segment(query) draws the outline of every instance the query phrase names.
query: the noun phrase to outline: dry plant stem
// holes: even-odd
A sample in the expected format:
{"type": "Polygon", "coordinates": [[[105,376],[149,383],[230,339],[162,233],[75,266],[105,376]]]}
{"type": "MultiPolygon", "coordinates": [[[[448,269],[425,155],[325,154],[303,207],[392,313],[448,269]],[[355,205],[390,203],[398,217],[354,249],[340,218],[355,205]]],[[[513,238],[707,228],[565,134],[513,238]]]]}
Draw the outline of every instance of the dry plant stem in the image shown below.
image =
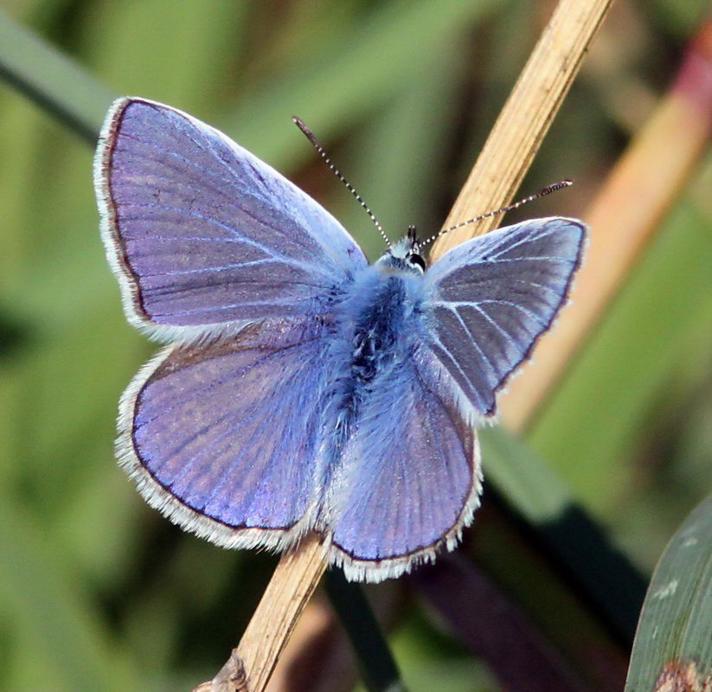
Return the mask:
{"type": "MultiPolygon", "coordinates": [[[[588,46],[613,0],[561,0],[496,123],[444,226],[450,226],[488,210],[502,206],[509,202],[525,174],[574,78],[588,46]]],[[[318,548],[315,538],[281,560],[237,650],[246,671],[249,692],[262,692],[298,616],[312,593],[325,569],[324,554],[318,548]]],[[[494,218],[460,229],[445,236],[433,246],[433,258],[477,233],[483,233],[497,226],[499,219],[494,218]]],[[[220,673],[214,680],[199,687],[202,692],[236,692],[239,688],[219,681],[220,673]]],[[[234,666],[234,660],[229,660],[226,667],[234,666]]]]}
{"type": "MultiPolygon", "coordinates": [[[[587,48],[611,5],[612,0],[561,0],[519,78],[444,225],[448,227],[484,212],[504,206],[511,201],[531,163],[578,70],[587,48]]],[[[463,227],[444,236],[434,245],[432,255],[434,259],[458,244],[494,228],[501,222],[501,217],[490,217],[476,224],[463,227]]]]}
{"type": "Polygon", "coordinates": [[[712,23],[706,23],[698,34],[679,72],[676,82],[610,174],[605,184],[584,217],[592,228],[592,237],[587,256],[574,287],[573,296],[575,309],[565,311],[555,330],[545,336],[535,351],[536,367],[528,368],[512,384],[508,396],[502,401],[501,414],[508,428],[522,432],[531,422],[534,414],[557,382],[579,347],[584,342],[628,274],[631,267],[657,231],[662,217],[677,198],[700,158],[707,149],[712,133],[712,23]],[[675,145],[661,146],[666,141],[675,145]]]}
{"type": "Polygon", "coordinates": [[[311,692],[332,692],[331,687],[323,687],[324,678],[331,680],[349,678],[352,688],[355,683],[355,667],[351,657],[347,637],[338,624],[335,614],[328,601],[318,595],[308,603],[296,627],[295,632],[282,653],[267,687],[267,692],[282,690],[296,690],[306,688],[311,692]]]}
{"type": "Polygon", "coordinates": [[[223,667],[213,679],[196,687],[194,692],[255,692],[265,689],[277,660],[291,633],[304,607],[315,590],[326,567],[325,549],[321,539],[313,534],[306,536],[295,550],[287,553],[281,559],[239,644],[223,667]]]}

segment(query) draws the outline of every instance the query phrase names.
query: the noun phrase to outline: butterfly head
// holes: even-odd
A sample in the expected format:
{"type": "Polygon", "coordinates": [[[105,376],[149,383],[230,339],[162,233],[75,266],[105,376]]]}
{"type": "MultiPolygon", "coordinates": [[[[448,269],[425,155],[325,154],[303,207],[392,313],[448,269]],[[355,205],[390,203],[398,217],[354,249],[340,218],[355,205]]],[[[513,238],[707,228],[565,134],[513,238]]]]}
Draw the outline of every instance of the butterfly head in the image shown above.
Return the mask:
{"type": "Polygon", "coordinates": [[[420,253],[420,247],[416,235],[416,227],[411,225],[408,229],[406,236],[389,248],[388,252],[379,260],[379,264],[389,269],[406,270],[414,272],[418,274],[423,274],[426,268],[426,262],[424,258],[420,253]]]}

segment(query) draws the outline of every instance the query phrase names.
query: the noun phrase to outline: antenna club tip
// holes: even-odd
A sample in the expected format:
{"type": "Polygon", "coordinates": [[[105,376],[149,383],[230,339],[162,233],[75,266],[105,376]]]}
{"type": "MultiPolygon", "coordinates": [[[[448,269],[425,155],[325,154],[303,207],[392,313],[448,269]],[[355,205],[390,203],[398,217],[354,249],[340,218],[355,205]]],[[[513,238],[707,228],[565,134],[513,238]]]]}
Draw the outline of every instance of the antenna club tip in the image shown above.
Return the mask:
{"type": "Polygon", "coordinates": [[[309,140],[317,150],[323,149],[322,145],[320,144],[311,130],[306,124],[299,116],[293,115],[292,117],[292,121],[309,140]]]}
{"type": "Polygon", "coordinates": [[[534,198],[546,196],[560,190],[573,186],[574,181],[570,179],[563,179],[544,188],[536,195],[534,195],[534,198]]]}

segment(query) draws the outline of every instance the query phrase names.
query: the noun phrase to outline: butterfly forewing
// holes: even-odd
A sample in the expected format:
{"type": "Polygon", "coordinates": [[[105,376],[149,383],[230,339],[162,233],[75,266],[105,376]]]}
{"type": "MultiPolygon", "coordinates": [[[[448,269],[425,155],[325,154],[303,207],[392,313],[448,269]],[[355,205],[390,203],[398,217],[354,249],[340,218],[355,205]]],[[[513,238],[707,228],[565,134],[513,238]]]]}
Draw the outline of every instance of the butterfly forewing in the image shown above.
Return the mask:
{"type": "Polygon", "coordinates": [[[183,338],[206,333],[208,328],[270,317],[301,315],[322,310],[356,270],[366,264],[365,257],[351,237],[329,213],[281,175],[217,131],[183,113],[163,105],[139,99],[119,99],[107,118],[96,162],[96,184],[103,220],[103,235],[109,258],[122,286],[128,319],[159,337],[183,338]]]}
{"type": "Polygon", "coordinates": [[[549,329],[560,309],[567,301],[572,278],[579,265],[585,240],[585,226],[577,220],[554,217],[528,221],[475,238],[451,250],[431,267],[426,274],[433,321],[429,344],[460,390],[479,416],[488,417],[496,413],[496,395],[519,365],[528,358],[539,336],[549,329]]]}

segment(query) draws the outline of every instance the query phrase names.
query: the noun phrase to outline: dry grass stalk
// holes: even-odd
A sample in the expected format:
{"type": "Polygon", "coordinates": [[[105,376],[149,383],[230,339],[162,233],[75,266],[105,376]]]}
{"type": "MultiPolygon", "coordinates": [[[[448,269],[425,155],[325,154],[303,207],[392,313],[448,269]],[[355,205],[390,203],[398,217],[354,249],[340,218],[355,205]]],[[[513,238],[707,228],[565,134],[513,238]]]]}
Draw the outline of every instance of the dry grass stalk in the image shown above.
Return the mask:
{"type": "MultiPolygon", "coordinates": [[[[487,211],[504,206],[512,200],[577,73],[589,44],[610,7],[612,0],[581,1],[577,0],[561,0],[520,76],[489,136],[444,225],[448,227],[487,211]]],[[[449,249],[475,236],[493,229],[500,223],[502,217],[489,217],[476,224],[469,225],[445,235],[434,245],[432,256],[434,260],[449,249]]]]}
{"type": "Polygon", "coordinates": [[[285,554],[280,561],[250,623],[245,631],[239,644],[223,667],[213,679],[196,687],[194,692],[252,692],[265,689],[275,664],[301,613],[316,588],[325,569],[324,547],[320,538],[312,534],[306,537],[295,550],[285,554]]]}

